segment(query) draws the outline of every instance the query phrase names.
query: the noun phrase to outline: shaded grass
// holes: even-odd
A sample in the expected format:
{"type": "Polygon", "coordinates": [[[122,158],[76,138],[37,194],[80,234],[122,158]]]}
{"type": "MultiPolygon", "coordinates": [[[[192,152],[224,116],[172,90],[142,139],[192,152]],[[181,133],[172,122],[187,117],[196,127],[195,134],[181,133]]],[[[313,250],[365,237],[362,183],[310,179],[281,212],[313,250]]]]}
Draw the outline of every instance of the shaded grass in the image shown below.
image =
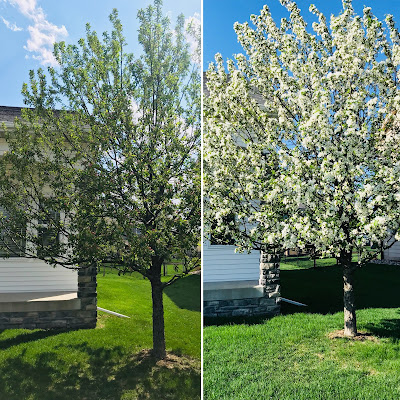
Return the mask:
{"type": "MultiPolygon", "coordinates": [[[[282,302],[282,314],[298,312],[331,313],[343,311],[343,295],[342,270],[340,266],[334,265],[315,268],[307,268],[287,269],[284,264],[281,269],[281,293],[283,297],[298,301],[307,304],[307,308],[298,307],[282,302]]],[[[400,303],[399,289],[400,285],[400,266],[377,264],[368,264],[356,270],[355,275],[355,285],[356,307],[359,309],[380,307],[384,308],[399,307],[400,303]]]]}
{"type": "Polygon", "coordinates": [[[119,318],[100,312],[97,327],[93,330],[57,331],[29,330],[9,330],[0,332],[0,399],[33,399],[55,400],[72,398],[79,399],[200,399],[200,295],[199,288],[200,276],[184,278],[176,284],[176,294],[172,285],[169,294],[164,294],[167,348],[171,354],[168,362],[156,362],[145,349],[152,348],[151,305],[150,287],[148,282],[136,276],[118,276],[113,273],[107,273],[105,277],[98,276],[98,306],[130,316],[130,319],[119,318]],[[180,308],[169,296],[177,298],[178,303],[183,304],[185,296],[191,309],[180,308]]]}
{"type": "Polygon", "coordinates": [[[267,320],[260,319],[238,324],[227,324],[220,326],[209,326],[204,329],[204,399],[252,399],[307,400],[311,399],[336,400],[394,400],[400,398],[400,300],[398,293],[400,281],[400,267],[370,264],[357,271],[356,299],[359,309],[357,313],[359,330],[378,336],[376,341],[353,341],[346,339],[329,339],[328,333],[343,328],[342,280],[340,268],[334,265],[315,268],[281,268],[282,296],[308,304],[308,308],[303,308],[282,304],[283,315],[267,320]]]}

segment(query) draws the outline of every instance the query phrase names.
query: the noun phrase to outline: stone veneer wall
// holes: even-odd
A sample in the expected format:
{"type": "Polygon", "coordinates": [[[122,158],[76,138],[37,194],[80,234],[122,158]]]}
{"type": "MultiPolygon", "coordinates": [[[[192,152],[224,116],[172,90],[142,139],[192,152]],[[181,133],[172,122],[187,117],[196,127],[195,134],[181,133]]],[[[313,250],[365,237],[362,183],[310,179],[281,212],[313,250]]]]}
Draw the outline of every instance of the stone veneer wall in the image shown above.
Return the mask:
{"type": "Polygon", "coordinates": [[[260,276],[259,283],[264,289],[264,296],[275,299],[280,297],[280,256],[261,252],[260,257],[260,276]]]}
{"type": "Polygon", "coordinates": [[[204,317],[224,317],[247,316],[258,316],[269,315],[271,316],[279,314],[280,308],[275,299],[271,299],[263,297],[261,298],[251,298],[228,300],[220,300],[204,301],[203,312],[204,317]]]}
{"type": "Polygon", "coordinates": [[[260,272],[259,285],[263,287],[263,297],[259,297],[249,298],[216,300],[204,301],[203,310],[204,317],[223,317],[246,316],[274,316],[280,314],[280,256],[261,252],[260,257],[260,272]]]}
{"type": "MultiPolygon", "coordinates": [[[[51,309],[52,302],[47,302],[49,304],[44,304],[48,310],[44,311],[16,311],[0,312],[0,329],[14,329],[18,328],[33,329],[90,329],[95,328],[97,320],[97,283],[96,279],[97,271],[95,267],[82,268],[78,270],[78,289],[76,301],[65,302],[64,306],[62,301],[54,301],[54,310],[51,309]],[[71,303],[70,310],[68,308],[71,303]]],[[[28,303],[31,307],[33,303],[28,303]]],[[[45,303],[45,302],[37,302],[38,303],[45,303]]],[[[37,304],[39,309],[40,304],[37,304]]]]}

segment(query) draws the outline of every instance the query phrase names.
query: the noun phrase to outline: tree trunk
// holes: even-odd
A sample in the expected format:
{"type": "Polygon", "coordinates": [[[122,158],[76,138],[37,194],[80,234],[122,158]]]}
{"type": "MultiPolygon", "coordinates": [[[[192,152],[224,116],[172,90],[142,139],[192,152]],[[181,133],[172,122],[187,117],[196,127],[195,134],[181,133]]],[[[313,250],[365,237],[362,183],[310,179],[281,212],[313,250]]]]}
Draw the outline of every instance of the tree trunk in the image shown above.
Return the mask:
{"type": "Polygon", "coordinates": [[[343,298],[344,300],[344,336],[353,337],[357,335],[356,314],[355,302],[354,289],[354,280],[355,266],[353,266],[351,260],[352,254],[351,252],[343,255],[341,258],[340,262],[343,268],[343,272],[344,294],[343,298]]]}
{"type": "Polygon", "coordinates": [[[161,265],[160,263],[159,273],[156,272],[150,280],[151,284],[152,292],[152,303],[153,313],[152,317],[153,327],[153,354],[155,358],[160,359],[165,358],[166,354],[165,336],[164,321],[163,298],[163,289],[161,279],[161,265]]]}

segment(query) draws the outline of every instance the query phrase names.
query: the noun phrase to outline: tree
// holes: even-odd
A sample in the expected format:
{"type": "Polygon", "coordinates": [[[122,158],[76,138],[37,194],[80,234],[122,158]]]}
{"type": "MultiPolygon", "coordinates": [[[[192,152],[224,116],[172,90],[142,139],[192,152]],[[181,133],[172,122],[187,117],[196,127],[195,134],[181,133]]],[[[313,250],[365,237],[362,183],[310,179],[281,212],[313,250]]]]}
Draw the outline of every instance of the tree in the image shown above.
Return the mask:
{"type": "Polygon", "coordinates": [[[390,38],[385,34],[383,23],[374,16],[369,7],[364,8],[362,17],[356,14],[350,0],[343,0],[343,11],[337,16],[332,16],[329,26],[324,15],[312,5],[309,10],[318,18],[309,29],[295,2],[280,0],[290,13],[290,19],[281,19],[281,26],[276,25],[266,5],[259,16],[251,16],[255,29],[246,24],[235,23],[235,31],[247,55],[237,54],[234,61],[229,59],[227,73],[220,54],[207,72],[210,97],[206,111],[205,159],[210,164],[206,171],[213,182],[207,194],[210,198],[211,217],[219,221],[220,229],[235,231],[242,249],[249,248],[257,241],[266,245],[290,248],[311,245],[321,254],[336,257],[343,269],[344,291],[344,335],[351,336],[357,335],[354,289],[354,275],[356,268],[375,258],[382,242],[387,249],[393,242],[386,239],[393,234],[399,240],[400,203],[399,130],[394,128],[400,99],[399,84],[400,36],[390,15],[385,18],[390,38]],[[220,215],[237,214],[238,218],[253,223],[250,234],[241,235],[237,227],[224,226],[220,215]],[[374,252],[366,247],[368,242],[379,244],[374,252]],[[359,253],[358,263],[352,260],[353,250],[359,253]],[[234,144],[239,136],[244,144],[240,147],[234,144]],[[221,193],[229,191],[230,195],[222,198],[221,193]],[[218,202],[224,206],[217,210],[218,202]]]}
{"type": "Polygon", "coordinates": [[[162,16],[162,0],[155,0],[154,4],[138,12],[140,25],[138,39],[143,48],[143,54],[137,58],[125,52],[126,44],[116,9],[110,16],[113,29],[100,40],[87,24],[86,39],[80,39],[77,45],[55,44],[54,55],[60,67],[48,69],[48,77],[44,71],[30,72],[30,82],[23,87],[25,103],[32,108],[24,110],[22,119],[16,121],[14,130],[8,132],[7,139],[10,149],[1,160],[0,205],[8,214],[1,219],[2,246],[11,250],[10,241],[17,245],[26,257],[40,258],[50,264],[71,268],[82,268],[106,263],[124,272],[133,270],[140,273],[151,282],[153,309],[153,355],[162,359],[166,354],[164,330],[163,289],[194,268],[199,262],[196,251],[200,238],[200,79],[197,64],[192,62],[186,37],[184,16],[180,15],[173,32],[168,17],[162,16]],[[183,261],[186,268],[167,281],[161,281],[162,264],[173,257],[183,261]]]}

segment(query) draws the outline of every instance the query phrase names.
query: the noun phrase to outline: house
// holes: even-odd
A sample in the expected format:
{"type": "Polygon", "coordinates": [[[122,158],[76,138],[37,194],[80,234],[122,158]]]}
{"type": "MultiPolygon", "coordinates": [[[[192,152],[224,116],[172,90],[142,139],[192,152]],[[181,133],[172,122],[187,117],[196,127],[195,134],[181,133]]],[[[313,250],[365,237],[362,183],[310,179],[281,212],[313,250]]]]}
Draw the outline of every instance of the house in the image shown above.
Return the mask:
{"type": "MultiPolygon", "coordinates": [[[[209,235],[203,240],[203,316],[209,317],[249,316],[260,315],[277,315],[280,311],[279,258],[262,253],[258,250],[254,250],[249,253],[241,253],[235,252],[235,246],[233,242],[226,241],[223,245],[209,235]]],[[[203,77],[203,95],[208,96],[207,79],[204,72],[203,77]]],[[[254,93],[253,97],[261,106],[264,100],[258,93],[254,93]]]]}
{"type": "Polygon", "coordinates": [[[388,261],[395,261],[399,262],[400,260],[400,242],[395,240],[396,239],[392,236],[384,243],[388,248],[383,249],[383,251],[381,251],[381,258],[383,255],[383,260],[388,261]]]}
{"type": "MultiPolygon", "coordinates": [[[[13,328],[26,328],[30,329],[43,328],[95,328],[97,316],[96,295],[96,268],[92,267],[78,270],[50,266],[41,260],[24,257],[20,249],[27,243],[9,243],[8,257],[0,251],[0,329],[13,328]]],[[[9,149],[5,140],[4,128],[13,130],[15,118],[21,117],[21,108],[0,106],[0,156],[9,149]]],[[[2,215],[6,214],[6,210],[2,210],[2,215]]]]}

